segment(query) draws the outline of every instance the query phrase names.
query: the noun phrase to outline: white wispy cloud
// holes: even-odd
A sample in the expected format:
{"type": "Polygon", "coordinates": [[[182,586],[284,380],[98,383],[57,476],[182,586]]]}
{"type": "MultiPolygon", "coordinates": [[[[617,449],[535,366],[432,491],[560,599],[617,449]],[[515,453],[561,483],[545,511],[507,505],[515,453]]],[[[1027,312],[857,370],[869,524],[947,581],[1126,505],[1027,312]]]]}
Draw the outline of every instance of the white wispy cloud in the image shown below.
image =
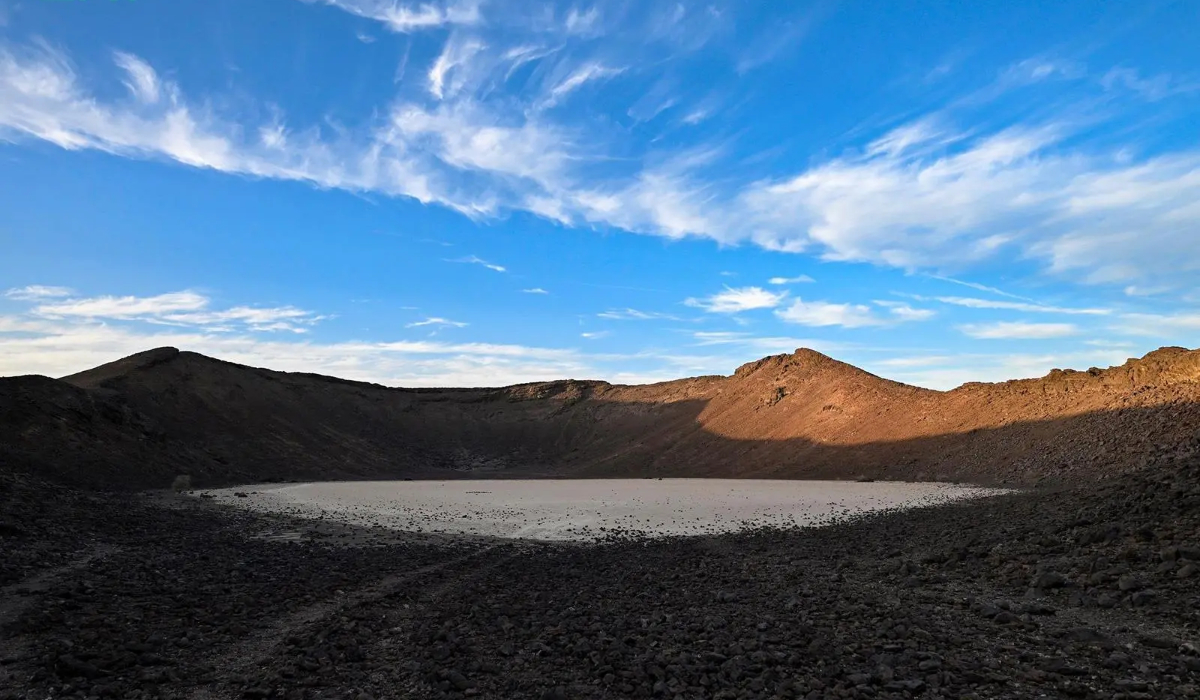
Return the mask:
{"type": "MultiPolygon", "coordinates": [[[[998,309],[1042,313],[1049,313],[1073,315],[1107,315],[1111,313],[1111,309],[1101,308],[1086,308],[1064,307],[1025,302],[1015,302],[964,297],[933,297],[932,300],[942,303],[978,309],[998,309]]],[[[927,298],[914,295],[914,298],[923,299],[927,298]]]]}
{"type": "Polygon", "coordinates": [[[693,338],[698,341],[697,344],[702,345],[714,345],[738,342],[751,336],[746,332],[723,331],[699,331],[692,334],[693,338]]]}
{"type": "MultiPolygon", "coordinates": [[[[953,111],[939,117],[920,116],[837,156],[816,161],[801,171],[765,178],[713,177],[714,165],[727,164],[728,155],[710,144],[688,145],[689,153],[639,151],[615,132],[598,133],[593,125],[553,120],[535,106],[608,76],[616,69],[591,57],[564,64],[564,77],[530,93],[493,94],[522,55],[512,55],[513,44],[493,46],[472,32],[482,22],[478,4],[406,4],[360,0],[327,0],[343,9],[386,22],[397,32],[432,26],[455,26],[426,75],[434,103],[398,101],[358,125],[335,130],[288,124],[281,114],[264,125],[219,113],[208,99],[199,107],[144,60],[124,52],[113,56],[135,99],[100,97],[82,83],[67,56],[47,46],[0,44],[0,139],[34,138],[68,149],[92,149],[127,157],[161,159],[238,175],[309,182],[317,186],[411,198],[483,219],[519,209],[571,226],[593,225],[676,238],[696,235],[726,244],[749,242],[771,250],[814,253],[828,260],[865,262],[913,270],[962,268],[986,259],[1008,256],[1034,259],[1052,274],[1092,283],[1180,285],[1200,273],[1200,205],[1200,151],[1191,146],[1142,157],[1124,146],[1081,149],[1073,141],[1080,129],[1068,117],[1003,128],[953,125],[953,111]],[[615,162],[617,154],[632,165],[597,167],[615,162]]],[[[1040,60],[1013,67],[1010,79],[1018,82],[1071,76],[1068,63],[1040,60]]],[[[667,34],[651,38],[677,46],[685,39],[667,34]]]]}
{"type": "Polygon", "coordinates": [[[59,301],[41,304],[33,309],[34,313],[38,315],[58,318],[72,316],[91,318],[126,319],[149,318],[159,318],[171,313],[197,311],[205,309],[209,302],[207,297],[191,291],[180,291],[148,297],[124,296],[106,296],[59,301]]]}
{"type": "Polygon", "coordinates": [[[1171,287],[1167,286],[1151,286],[1129,285],[1123,291],[1125,295],[1133,297],[1151,296],[1158,295],[1171,291],[1171,287]]]}
{"type": "Polygon", "coordinates": [[[825,259],[868,262],[909,269],[968,264],[1004,253],[1043,259],[1051,272],[1077,275],[1090,282],[1122,282],[1164,272],[1176,278],[1200,270],[1200,240],[1184,236],[1185,229],[1200,224],[1200,210],[1192,195],[1200,184],[1200,152],[1184,151],[1129,164],[1114,158],[1072,152],[1062,144],[1073,131],[1066,125],[1052,123],[1041,126],[1015,127],[962,140],[949,152],[924,153],[928,141],[946,138],[938,132],[908,132],[892,139],[889,149],[834,158],[793,177],[755,184],[739,195],[747,219],[755,222],[759,232],[751,236],[763,245],[782,250],[816,249],[825,259]],[[1170,240],[1180,255],[1171,261],[1152,259],[1170,240]]]}
{"type": "Polygon", "coordinates": [[[438,317],[428,317],[423,320],[406,324],[405,328],[425,327],[427,326],[463,328],[468,326],[468,323],[455,321],[438,317]]]}
{"type": "Polygon", "coordinates": [[[157,74],[151,66],[139,58],[130,54],[118,51],[114,53],[114,59],[117,65],[127,73],[128,77],[125,83],[130,92],[142,103],[151,104],[159,101],[160,89],[157,74]]]}
{"type": "MultiPolygon", "coordinates": [[[[530,119],[503,119],[470,101],[459,101],[430,110],[416,105],[400,105],[392,112],[389,137],[405,149],[419,148],[426,151],[440,163],[453,169],[459,174],[472,173],[495,179],[495,189],[507,189],[512,197],[531,197],[526,203],[531,211],[550,218],[564,217],[563,222],[570,220],[564,203],[548,193],[568,182],[567,166],[579,155],[569,152],[570,135],[557,126],[530,119]],[[553,210],[536,211],[535,200],[540,197],[550,207],[562,211],[557,217],[553,210]]],[[[487,201],[498,196],[493,192],[483,192],[472,198],[481,213],[493,213],[499,204],[487,201]]]]}
{"type": "Polygon", "coordinates": [[[469,215],[478,213],[482,203],[469,197],[456,195],[451,187],[442,183],[439,173],[392,138],[387,128],[357,136],[347,134],[334,140],[322,140],[315,129],[289,133],[285,148],[260,137],[263,130],[286,134],[277,120],[256,127],[220,119],[208,109],[194,110],[177,87],[155,77],[161,93],[172,97],[132,108],[125,102],[106,102],[89,94],[80,83],[67,56],[43,44],[14,49],[0,42],[0,138],[37,138],[69,150],[94,149],[120,156],[167,159],[189,166],[248,176],[311,182],[317,186],[411,197],[425,203],[440,203],[469,215]],[[257,138],[247,141],[244,134],[252,134],[257,138]]]}
{"type": "Polygon", "coordinates": [[[450,73],[469,63],[473,57],[485,48],[481,42],[472,38],[453,35],[447,41],[442,51],[429,70],[428,74],[429,88],[430,92],[436,99],[440,100],[459,91],[467,81],[464,76],[447,86],[447,79],[450,73]]]}
{"type": "Polygon", "coordinates": [[[266,331],[285,331],[303,333],[326,317],[293,306],[269,307],[236,306],[223,309],[214,309],[210,297],[188,290],[143,297],[106,295],[93,297],[72,297],[70,290],[58,287],[33,286],[17,290],[18,294],[8,296],[15,299],[37,302],[29,311],[30,316],[47,319],[79,320],[93,322],[134,321],[152,324],[202,328],[209,332],[230,332],[235,330],[266,331]]]}
{"type": "Polygon", "coordinates": [[[850,328],[887,325],[888,320],[877,315],[870,306],[860,304],[838,303],[823,301],[805,301],[796,298],[790,305],[775,312],[776,316],[783,321],[813,327],[835,326],[850,328]]]}
{"type": "Polygon", "coordinates": [[[872,302],[877,305],[885,308],[895,317],[901,321],[919,321],[928,320],[937,314],[933,310],[916,308],[906,303],[886,300],[876,300],[872,302]]]}
{"type": "Polygon", "coordinates": [[[321,2],[362,17],[378,21],[396,33],[408,33],[450,25],[477,25],[483,20],[480,10],[481,1],[404,3],[394,0],[304,0],[308,2],[321,2]]]}
{"type": "Polygon", "coordinates": [[[869,143],[865,149],[866,156],[879,156],[895,157],[904,154],[929,153],[962,140],[966,136],[937,122],[935,118],[926,117],[898,127],[869,143]]]}
{"type": "Polygon", "coordinates": [[[1200,313],[1190,312],[1160,313],[1138,313],[1122,314],[1111,327],[1113,331],[1121,334],[1161,338],[1177,338],[1184,337],[1194,340],[1196,333],[1200,331],[1200,313]]]}
{"type": "Polygon", "coordinates": [[[918,356],[891,358],[875,361],[874,365],[882,367],[907,369],[943,365],[951,363],[956,359],[954,356],[944,355],[929,355],[925,356],[918,356]]]}
{"type": "Polygon", "coordinates": [[[67,287],[42,285],[30,285],[24,287],[8,289],[4,294],[4,297],[20,301],[36,301],[46,299],[71,296],[75,291],[67,287]]]}
{"type": "Polygon", "coordinates": [[[1156,101],[1175,95],[1200,91],[1200,84],[1195,81],[1182,81],[1168,74],[1161,74],[1150,76],[1144,76],[1136,69],[1125,67],[1116,67],[1108,71],[1101,79],[1101,83],[1106,90],[1114,90],[1123,89],[1131,91],[1150,101],[1156,101]]]}
{"type": "Polygon", "coordinates": [[[773,23],[757,36],[752,38],[741,51],[735,66],[738,73],[744,73],[771,62],[783,53],[803,40],[827,8],[819,3],[807,7],[804,11],[778,23],[773,23]]]}
{"type": "Polygon", "coordinates": [[[888,326],[906,322],[924,321],[936,315],[932,310],[915,308],[906,303],[882,300],[872,302],[885,310],[886,315],[881,315],[868,304],[839,303],[824,301],[807,301],[797,298],[790,305],[774,312],[778,318],[786,322],[813,327],[821,327],[834,326],[848,328],[857,328],[877,326],[888,326]]]}
{"type": "Polygon", "coordinates": [[[1007,340],[1044,339],[1063,338],[1079,334],[1079,328],[1073,324],[1063,323],[1037,323],[1014,321],[1016,322],[999,322],[961,325],[957,327],[967,336],[978,339],[1007,340]]]}
{"type": "Polygon", "coordinates": [[[586,339],[593,340],[597,340],[606,337],[610,334],[609,331],[597,331],[593,332],[584,332],[579,335],[586,339]]]}
{"type": "Polygon", "coordinates": [[[768,280],[769,283],[773,285],[787,285],[801,283],[812,283],[816,281],[813,278],[807,275],[802,274],[794,277],[773,277],[768,280]]]}
{"type": "Polygon", "coordinates": [[[974,289],[1009,298],[1032,302],[1032,299],[1014,294],[995,287],[973,282],[935,274],[930,274],[929,277],[942,281],[974,289]]]}
{"type": "Polygon", "coordinates": [[[447,261],[449,262],[479,265],[493,271],[502,273],[507,272],[507,268],[503,266],[489,262],[474,255],[447,261]]]}
{"type": "Polygon", "coordinates": [[[787,291],[773,292],[754,286],[750,287],[736,288],[727,287],[722,291],[705,298],[689,298],[684,303],[690,306],[696,307],[712,313],[734,314],[751,310],[773,308],[779,305],[788,295],[787,291]]]}
{"type": "Polygon", "coordinates": [[[611,309],[597,314],[598,317],[610,320],[678,320],[678,317],[668,314],[656,312],[647,312],[629,308],[623,309],[611,309]]]}
{"type": "Polygon", "coordinates": [[[582,87],[585,83],[606,79],[620,74],[625,69],[606,66],[595,62],[585,64],[574,71],[550,89],[546,97],[540,105],[544,108],[553,107],[563,100],[566,96],[582,87]]]}
{"type": "MultiPolygon", "coordinates": [[[[1037,153],[1055,141],[1049,131],[1008,130],[981,140],[962,152],[927,160],[906,150],[837,158],[789,179],[753,186],[743,196],[744,205],[773,230],[773,239],[763,242],[782,249],[802,249],[817,245],[826,259],[874,262],[898,267],[919,268],[950,261],[973,261],[987,256],[1009,241],[1019,212],[1012,204],[1027,194],[1027,176],[1017,185],[1009,171],[1031,161],[1037,153]]],[[[910,149],[919,145],[910,136],[902,140],[910,149]]]]}
{"type": "Polygon", "coordinates": [[[1036,83],[1056,78],[1077,78],[1086,72],[1086,67],[1075,61],[1066,58],[1042,56],[1035,56],[1017,62],[1007,67],[1000,77],[998,88],[1006,88],[1015,85],[1036,83]]]}
{"type": "Polygon", "coordinates": [[[568,33],[577,34],[591,34],[596,28],[600,18],[600,12],[598,7],[594,6],[586,10],[582,10],[575,8],[570,9],[565,20],[564,25],[568,33]]]}
{"type": "Polygon", "coordinates": [[[546,290],[538,287],[521,290],[524,293],[531,294],[546,295],[550,293],[546,290]]]}

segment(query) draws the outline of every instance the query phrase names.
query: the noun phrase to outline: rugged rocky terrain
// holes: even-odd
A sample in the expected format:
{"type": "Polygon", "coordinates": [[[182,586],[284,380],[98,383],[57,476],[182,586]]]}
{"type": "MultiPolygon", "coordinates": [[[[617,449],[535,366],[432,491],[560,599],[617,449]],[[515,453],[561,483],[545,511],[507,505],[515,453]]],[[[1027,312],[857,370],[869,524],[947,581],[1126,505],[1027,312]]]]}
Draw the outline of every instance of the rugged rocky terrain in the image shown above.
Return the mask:
{"type": "Polygon", "coordinates": [[[770,357],[742,366],[730,377],[700,377],[640,387],[572,380],[494,389],[410,390],[246,367],[164,347],[59,380],[42,377],[0,378],[0,459],[7,469],[90,487],[166,487],[176,474],[189,473],[200,486],[278,479],[491,476],[721,476],[725,477],[955,479],[986,483],[1090,480],[1141,465],[1188,437],[1200,419],[1200,352],[1168,347],[1108,370],[1057,371],[1041,379],[967,385],[945,393],[890,382],[810,350],[770,357]]]}
{"type": "Polygon", "coordinates": [[[4,588],[0,592],[0,698],[391,698],[1035,698],[1189,698],[1200,693],[1200,469],[1195,450],[1183,447],[1150,467],[1089,488],[1030,492],[950,506],[883,515],[829,528],[644,542],[619,541],[588,547],[419,539],[248,515],[192,498],[83,493],[9,476],[2,479],[4,588]]]}
{"type": "Polygon", "coordinates": [[[752,362],[734,374],[637,388],[569,381],[492,390],[411,391],[251,369],[171,350],[155,351],[62,380],[28,377],[0,380],[0,698],[1038,698],[1187,698],[1200,696],[1200,449],[1195,396],[1200,352],[1166,349],[1116,368],[935,393],[891,383],[809,351],[752,362]],[[1041,484],[1020,493],[935,508],[879,515],[826,528],[648,541],[620,537],[592,547],[424,537],[233,511],[196,497],[78,488],[164,485],[183,471],[211,484],[262,479],[398,475],[671,474],[693,472],[712,475],[947,477],[1041,484]]]}

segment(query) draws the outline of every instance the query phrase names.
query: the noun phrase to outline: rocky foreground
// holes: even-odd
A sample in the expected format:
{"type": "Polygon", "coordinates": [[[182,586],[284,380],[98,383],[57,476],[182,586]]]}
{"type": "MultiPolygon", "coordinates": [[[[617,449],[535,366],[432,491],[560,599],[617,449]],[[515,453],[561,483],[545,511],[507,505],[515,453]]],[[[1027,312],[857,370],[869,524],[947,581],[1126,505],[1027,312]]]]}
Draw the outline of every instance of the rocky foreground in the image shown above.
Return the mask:
{"type": "Polygon", "coordinates": [[[1187,449],[1142,471],[1075,490],[1043,491],[881,516],[821,529],[587,546],[408,538],[250,515],[193,498],[87,494],[5,476],[0,497],[0,698],[160,698],[968,698],[1187,698],[1200,696],[1200,459],[1187,449]]]}

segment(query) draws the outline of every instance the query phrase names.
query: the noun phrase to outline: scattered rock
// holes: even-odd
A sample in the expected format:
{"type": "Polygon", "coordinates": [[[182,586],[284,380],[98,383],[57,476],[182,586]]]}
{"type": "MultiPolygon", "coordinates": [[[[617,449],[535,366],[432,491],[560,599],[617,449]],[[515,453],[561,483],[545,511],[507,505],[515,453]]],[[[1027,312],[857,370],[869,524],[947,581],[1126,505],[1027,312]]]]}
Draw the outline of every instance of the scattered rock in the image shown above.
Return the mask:
{"type": "Polygon", "coordinates": [[[1067,582],[1066,578],[1060,574],[1050,571],[1038,574],[1031,583],[1032,588],[1039,589],[1048,589],[1059,588],[1065,586],[1067,582]]]}

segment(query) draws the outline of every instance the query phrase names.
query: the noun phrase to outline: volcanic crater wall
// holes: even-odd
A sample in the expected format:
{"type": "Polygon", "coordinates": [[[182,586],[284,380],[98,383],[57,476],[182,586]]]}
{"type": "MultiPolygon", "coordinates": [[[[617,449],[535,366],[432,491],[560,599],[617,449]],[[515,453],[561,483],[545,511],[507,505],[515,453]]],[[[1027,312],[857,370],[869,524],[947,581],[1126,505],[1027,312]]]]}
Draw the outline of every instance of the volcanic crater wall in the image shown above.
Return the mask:
{"type": "Polygon", "coordinates": [[[1083,372],[1056,370],[1042,379],[966,385],[945,393],[891,382],[808,349],[743,364],[731,377],[707,376],[637,387],[568,380],[491,389],[399,389],[321,376],[252,368],[162,347],[58,380],[41,377],[0,378],[0,471],[35,474],[73,485],[107,488],[164,487],[178,473],[189,473],[201,486],[292,479],[659,476],[938,479],[1020,484],[1101,478],[1164,455],[1183,457],[1200,424],[1200,352],[1167,347],[1113,368],[1083,372]]]}

